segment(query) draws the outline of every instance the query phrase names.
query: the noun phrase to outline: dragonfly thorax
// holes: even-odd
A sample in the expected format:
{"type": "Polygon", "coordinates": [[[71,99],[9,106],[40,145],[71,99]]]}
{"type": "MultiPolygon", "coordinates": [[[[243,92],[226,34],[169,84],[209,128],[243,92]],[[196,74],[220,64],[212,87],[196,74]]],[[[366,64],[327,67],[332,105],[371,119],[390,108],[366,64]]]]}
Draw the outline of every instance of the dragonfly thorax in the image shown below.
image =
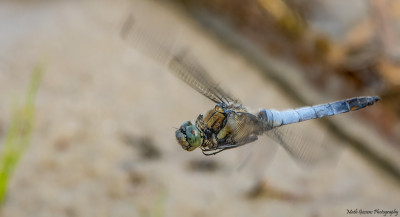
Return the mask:
{"type": "Polygon", "coordinates": [[[203,132],[194,125],[189,121],[185,121],[176,132],[176,138],[178,142],[184,150],[191,151],[202,145],[203,141],[203,132]]]}

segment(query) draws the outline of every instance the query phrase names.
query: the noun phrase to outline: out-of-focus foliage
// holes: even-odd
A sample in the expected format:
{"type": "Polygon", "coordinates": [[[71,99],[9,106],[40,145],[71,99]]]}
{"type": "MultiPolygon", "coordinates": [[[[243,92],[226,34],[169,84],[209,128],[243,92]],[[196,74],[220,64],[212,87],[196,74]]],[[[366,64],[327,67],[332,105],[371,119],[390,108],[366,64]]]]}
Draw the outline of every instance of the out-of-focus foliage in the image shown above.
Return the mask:
{"type": "Polygon", "coordinates": [[[0,155],[0,204],[3,202],[7,189],[9,181],[21,157],[24,153],[29,144],[30,144],[33,130],[35,109],[35,99],[44,69],[44,64],[40,65],[37,65],[32,74],[25,100],[24,105],[14,107],[10,125],[4,141],[0,155]]]}

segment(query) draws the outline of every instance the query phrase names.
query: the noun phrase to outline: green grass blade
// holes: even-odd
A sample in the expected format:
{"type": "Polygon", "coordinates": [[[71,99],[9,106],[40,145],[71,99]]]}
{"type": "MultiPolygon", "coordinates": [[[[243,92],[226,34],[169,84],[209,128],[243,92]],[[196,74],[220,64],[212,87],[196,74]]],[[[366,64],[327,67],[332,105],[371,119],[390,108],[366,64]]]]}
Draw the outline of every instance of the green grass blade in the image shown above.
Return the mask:
{"type": "Polygon", "coordinates": [[[2,150],[0,154],[0,204],[2,204],[5,196],[9,181],[21,157],[30,143],[33,130],[34,120],[34,105],[36,96],[44,70],[45,64],[38,64],[35,68],[32,74],[24,103],[21,107],[14,106],[10,125],[4,141],[2,150]]]}

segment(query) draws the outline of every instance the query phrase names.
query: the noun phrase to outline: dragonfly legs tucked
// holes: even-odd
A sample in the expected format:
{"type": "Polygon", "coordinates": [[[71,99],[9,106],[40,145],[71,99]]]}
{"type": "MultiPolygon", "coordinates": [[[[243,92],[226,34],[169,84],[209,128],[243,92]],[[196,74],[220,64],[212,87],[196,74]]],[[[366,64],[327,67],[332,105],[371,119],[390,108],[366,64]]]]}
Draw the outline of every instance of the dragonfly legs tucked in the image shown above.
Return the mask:
{"type": "Polygon", "coordinates": [[[255,135],[252,135],[245,140],[240,142],[241,143],[235,143],[231,140],[229,138],[224,141],[222,145],[220,140],[220,144],[215,147],[203,146],[201,147],[202,151],[203,154],[207,156],[214,155],[223,151],[226,150],[238,147],[255,141],[259,138],[255,135]]]}

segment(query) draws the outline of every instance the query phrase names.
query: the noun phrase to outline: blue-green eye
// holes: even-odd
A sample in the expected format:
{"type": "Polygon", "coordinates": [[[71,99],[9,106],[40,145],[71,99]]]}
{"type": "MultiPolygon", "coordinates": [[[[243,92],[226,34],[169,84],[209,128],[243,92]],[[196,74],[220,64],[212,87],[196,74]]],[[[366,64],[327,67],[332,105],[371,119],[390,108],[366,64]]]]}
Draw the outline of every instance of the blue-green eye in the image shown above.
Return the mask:
{"type": "Polygon", "coordinates": [[[200,132],[199,131],[195,126],[191,125],[191,126],[186,127],[186,139],[190,146],[192,146],[187,150],[189,151],[193,150],[201,145],[202,141],[200,132]]]}
{"type": "Polygon", "coordinates": [[[191,151],[195,149],[200,146],[201,146],[202,142],[202,139],[200,130],[198,130],[196,126],[191,123],[190,121],[185,121],[181,126],[176,132],[176,138],[178,142],[182,147],[184,150],[191,151]]]}
{"type": "Polygon", "coordinates": [[[180,127],[181,130],[185,132],[186,131],[186,127],[191,125],[193,124],[189,121],[185,121],[180,127]]]}

